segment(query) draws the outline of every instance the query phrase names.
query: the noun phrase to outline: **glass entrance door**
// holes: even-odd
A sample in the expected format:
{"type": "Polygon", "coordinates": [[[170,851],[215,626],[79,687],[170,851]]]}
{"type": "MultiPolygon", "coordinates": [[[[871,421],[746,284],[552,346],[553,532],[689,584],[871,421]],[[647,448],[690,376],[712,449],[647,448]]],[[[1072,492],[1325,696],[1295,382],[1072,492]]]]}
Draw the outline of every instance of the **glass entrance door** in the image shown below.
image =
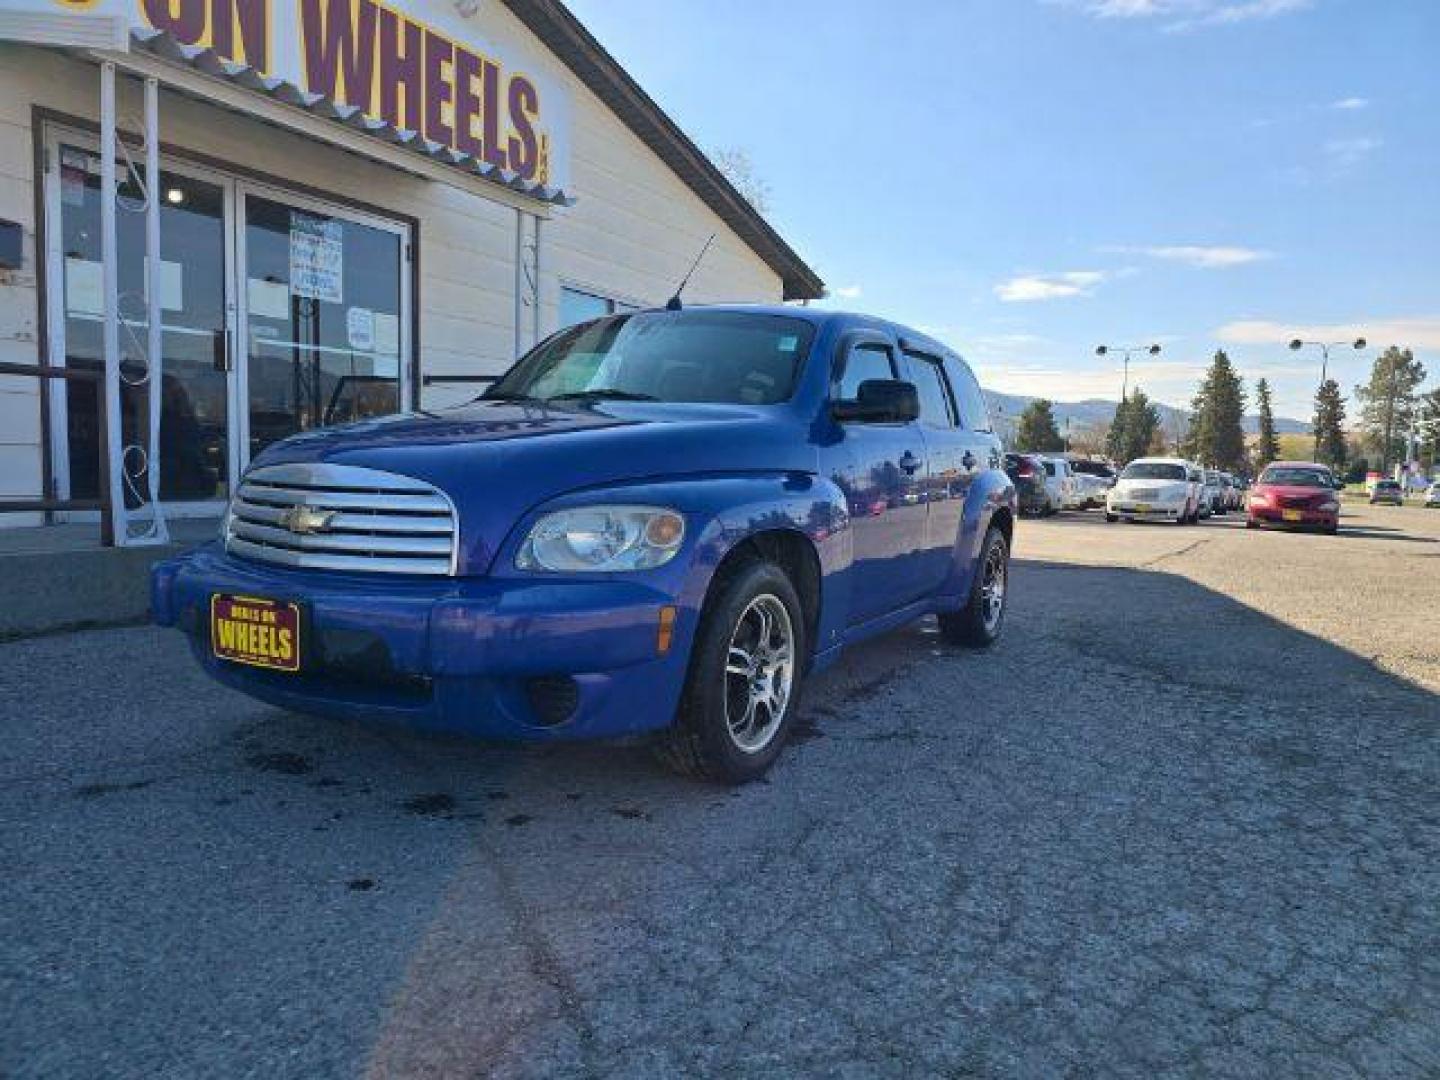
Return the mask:
{"type": "MultiPolygon", "coordinates": [[[[248,461],[267,445],[295,432],[397,411],[410,400],[410,230],[406,224],[163,158],[160,196],[162,342],[159,494],[168,514],[216,514],[248,461]]],[[[57,126],[47,131],[45,184],[47,282],[50,363],[103,370],[100,159],[94,137],[57,126]]],[[[147,318],[143,191],[122,160],[116,178],[123,443],[144,448],[148,445],[147,318]]],[[[95,383],[60,384],[51,399],[51,448],[59,497],[92,498],[99,494],[99,446],[103,400],[95,383]]],[[[131,452],[129,505],[148,492],[147,462],[131,452]]]]}
{"type": "Polygon", "coordinates": [[[243,283],[244,370],[241,383],[245,411],[247,460],[278,439],[301,431],[398,411],[406,400],[409,376],[401,357],[408,355],[407,229],[401,224],[344,213],[329,205],[295,199],[281,193],[242,188],[240,279],[243,283]]]}
{"type": "MultiPolygon", "coordinates": [[[[230,378],[227,352],[228,192],[224,181],[165,167],[160,177],[161,259],[158,281],[162,313],[161,409],[159,447],[159,497],[166,502],[203,502],[226,498],[230,483],[230,378]]],[[[52,315],[53,363],[103,370],[102,340],[104,304],[100,240],[101,188],[99,159],[91,144],[58,139],[51,140],[51,170],[48,178],[52,227],[51,271],[61,283],[57,311],[52,315]]],[[[135,177],[122,167],[117,190],[117,221],[123,445],[148,446],[149,406],[146,357],[148,320],[144,227],[145,194],[135,177]]],[[[61,491],[76,499],[99,495],[99,442],[101,401],[98,384],[70,382],[61,390],[56,417],[66,438],[56,459],[61,491]]],[[[148,462],[133,453],[127,464],[127,504],[135,507],[148,489],[148,462]]]]}

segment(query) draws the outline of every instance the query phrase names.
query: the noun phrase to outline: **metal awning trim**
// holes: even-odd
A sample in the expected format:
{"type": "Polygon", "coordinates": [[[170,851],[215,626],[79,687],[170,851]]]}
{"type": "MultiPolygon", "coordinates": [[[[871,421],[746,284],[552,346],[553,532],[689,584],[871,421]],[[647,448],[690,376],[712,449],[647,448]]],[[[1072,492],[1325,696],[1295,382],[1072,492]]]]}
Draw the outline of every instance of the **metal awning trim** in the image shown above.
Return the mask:
{"type": "Polygon", "coordinates": [[[131,43],[137,50],[225,81],[377,139],[405,149],[527,197],[555,206],[574,206],[575,198],[558,188],[525,179],[511,170],[500,168],[477,157],[433,141],[416,132],[364,114],[359,108],[304,89],[286,80],[264,75],[247,64],[227,59],[208,47],[182,44],[166,31],[140,28],[131,30],[131,43]]]}

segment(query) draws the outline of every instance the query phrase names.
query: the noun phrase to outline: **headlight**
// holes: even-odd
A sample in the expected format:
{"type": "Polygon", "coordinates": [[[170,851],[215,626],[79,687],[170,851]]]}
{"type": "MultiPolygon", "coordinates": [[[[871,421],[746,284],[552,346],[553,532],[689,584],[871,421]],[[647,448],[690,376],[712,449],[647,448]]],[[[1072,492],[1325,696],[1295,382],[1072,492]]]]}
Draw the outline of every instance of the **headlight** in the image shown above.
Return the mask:
{"type": "Polygon", "coordinates": [[[1336,512],[1340,509],[1338,501],[1328,501],[1321,504],[1318,509],[1323,512],[1336,512]]]}
{"type": "Polygon", "coordinates": [[[1262,506],[1267,505],[1268,501],[1267,497],[1262,494],[1252,494],[1249,498],[1250,505],[1262,506]]]}
{"type": "Polygon", "coordinates": [[[683,542],[685,530],[684,516],[673,510],[659,507],[620,505],[604,505],[574,508],[545,514],[534,524],[514,560],[518,569],[558,572],[593,571],[623,571],[649,569],[663,565],[674,557],[683,542]]]}

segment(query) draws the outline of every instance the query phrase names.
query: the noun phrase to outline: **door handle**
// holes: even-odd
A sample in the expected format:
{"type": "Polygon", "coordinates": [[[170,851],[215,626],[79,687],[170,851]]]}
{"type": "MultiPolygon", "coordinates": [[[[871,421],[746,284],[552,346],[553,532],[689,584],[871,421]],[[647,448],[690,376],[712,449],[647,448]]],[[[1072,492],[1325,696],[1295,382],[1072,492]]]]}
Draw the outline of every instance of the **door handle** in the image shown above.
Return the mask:
{"type": "Polygon", "coordinates": [[[231,371],[231,333],[229,328],[215,330],[212,335],[213,367],[215,371],[225,373],[231,371]]]}
{"type": "Polygon", "coordinates": [[[977,460],[971,451],[967,450],[961,460],[962,464],[967,471],[973,470],[976,466],[977,460]]]}
{"type": "Polygon", "coordinates": [[[922,461],[911,451],[907,449],[900,459],[899,464],[901,469],[908,474],[913,474],[919,467],[922,461]]]}

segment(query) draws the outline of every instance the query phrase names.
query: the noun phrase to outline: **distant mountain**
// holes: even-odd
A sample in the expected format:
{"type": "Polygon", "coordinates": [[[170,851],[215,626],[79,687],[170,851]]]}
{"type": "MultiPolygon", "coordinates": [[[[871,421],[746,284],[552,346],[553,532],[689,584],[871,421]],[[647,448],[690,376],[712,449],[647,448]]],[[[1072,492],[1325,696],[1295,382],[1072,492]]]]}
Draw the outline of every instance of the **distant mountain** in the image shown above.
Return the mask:
{"type": "MultiPolygon", "coordinates": [[[[1114,400],[1090,399],[1077,402],[1052,402],[1052,409],[1058,425],[1063,434],[1067,418],[1074,429],[1089,428],[1109,423],[1113,417],[1116,405],[1114,400]]],[[[1014,395],[984,390],[993,417],[998,425],[1008,428],[1012,427],[1027,405],[1036,398],[1030,396],[1014,395]]],[[[1187,411],[1156,402],[1166,432],[1173,432],[1177,426],[1187,427],[1191,413],[1187,411]]],[[[1277,417],[1275,423],[1277,434],[1302,434],[1311,432],[1310,424],[1298,420],[1277,417]]],[[[1244,429],[1247,434],[1257,434],[1259,429],[1258,416],[1251,415],[1244,418],[1244,429]]]]}

